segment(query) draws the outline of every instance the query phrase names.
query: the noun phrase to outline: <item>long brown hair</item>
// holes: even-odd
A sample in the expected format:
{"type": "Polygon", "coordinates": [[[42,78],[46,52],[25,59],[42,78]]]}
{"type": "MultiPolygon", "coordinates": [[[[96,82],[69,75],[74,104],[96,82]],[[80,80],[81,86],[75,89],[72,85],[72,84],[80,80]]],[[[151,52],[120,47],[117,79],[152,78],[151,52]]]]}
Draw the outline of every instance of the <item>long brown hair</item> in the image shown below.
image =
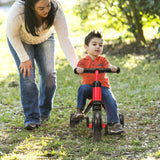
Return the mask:
{"type": "MultiPolygon", "coordinates": [[[[21,1],[25,1],[24,15],[25,17],[25,27],[28,33],[30,33],[34,36],[39,36],[36,33],[36,32],[35,28],[39,25],[36,24],[38,24],[36,19],[35,14],[33,9],[35,5],[39,0],[23,0],[21,1]]],[[[57,10],[58,10],[58,4],[56,3],[53,4],[52,0],[51,2],[51,10],[49,12],[47,17],[43,19],[45,21],[46,25],[46,29],[51,27],[53,24],[57,10]]]]}

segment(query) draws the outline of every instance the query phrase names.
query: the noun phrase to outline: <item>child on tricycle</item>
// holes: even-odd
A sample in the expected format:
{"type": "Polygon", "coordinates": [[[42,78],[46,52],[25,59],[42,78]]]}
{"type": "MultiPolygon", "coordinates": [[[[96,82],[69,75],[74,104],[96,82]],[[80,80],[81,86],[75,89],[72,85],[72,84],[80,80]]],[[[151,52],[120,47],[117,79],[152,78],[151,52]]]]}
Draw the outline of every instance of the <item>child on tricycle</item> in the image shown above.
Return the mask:
{"type": "MultiPolygon", "coordinates": [[[[86,48],[87,55],[79,61],[77,65],[76,72],[78,74],[82,77],[82,84],[79,88],[78,90],[77,103],[77,109],[74,115],[77,119],[83,119],[85,116],[84,112],[84,108],[86,104],[86,100],[88,99],[92,99],[93,89],[93,83],[95,80],[95,74],[93,73],[83,73],[84,69],[95,68],[110,68],[112,72],[117,72],[118,68],[110,64],[108,60],[103,56],[99,55],[102,53],[103,49],[103,37],[101,33],[101,32],[93,30],[85,37],[84,46],[85,50],[86,48]]],[[[106,112],[107,118],[107,124],[108,128],[110,131],[110,133],[116,133],[116,134],[124,132],[124,130],[121,124],[120,123],[118,114],[117,109],[117,104],[114,96],[111,91],[108,77],[106,77],[106,73],[100,73],[99,76],[99,80],[101,84],[101,96],[104,108],[106,112]]]]}

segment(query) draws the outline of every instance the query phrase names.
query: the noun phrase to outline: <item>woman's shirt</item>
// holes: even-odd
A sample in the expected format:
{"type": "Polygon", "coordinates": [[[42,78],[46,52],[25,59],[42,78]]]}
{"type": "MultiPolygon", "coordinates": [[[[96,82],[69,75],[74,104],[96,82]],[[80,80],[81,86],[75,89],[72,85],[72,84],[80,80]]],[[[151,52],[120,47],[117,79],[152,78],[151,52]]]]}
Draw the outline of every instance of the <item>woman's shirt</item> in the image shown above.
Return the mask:
{"type": "Polygon", "coordinates": [[[38,28],[36,33],[40,36],[34,36],[30,33],[28,33],[25,27],[24,8],[24,1],[19,0],[14,3],[9,11],[7,21],[6,31],[7,35],[8,38],[16,52],[17,53],[20,60],[22,62],[29,60],[29,57],[25,50],[23,46],[22,41],[28,44],[34,45],[39,44],[43,42],[49,38],[54,31],[56,31],[59,42],[61,47],[63,51],[70,63],[73,69],[74,68],[76,67],[78,61],[78,57],[77,57],[73,46],[70,40],[68,28],[65,16],[63,10],[58,5],[58,10],[57,10],[53,25],[53,26],[48,29],[43,29],[45,28],[44,24],[38,28]]]}

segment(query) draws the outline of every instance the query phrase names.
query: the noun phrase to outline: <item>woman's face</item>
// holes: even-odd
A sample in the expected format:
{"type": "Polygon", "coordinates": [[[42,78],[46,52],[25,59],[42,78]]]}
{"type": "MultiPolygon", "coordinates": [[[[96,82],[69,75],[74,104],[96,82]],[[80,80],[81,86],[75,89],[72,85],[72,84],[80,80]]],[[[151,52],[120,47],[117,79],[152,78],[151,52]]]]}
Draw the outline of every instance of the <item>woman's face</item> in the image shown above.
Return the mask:
{"type": "Polygon", "coordinates": [[[51,0],[39,0],[35,5],[34,9],[36,17],[39,18],[46,18],[47,17],[49,12],[51,9],[51,0]]]}

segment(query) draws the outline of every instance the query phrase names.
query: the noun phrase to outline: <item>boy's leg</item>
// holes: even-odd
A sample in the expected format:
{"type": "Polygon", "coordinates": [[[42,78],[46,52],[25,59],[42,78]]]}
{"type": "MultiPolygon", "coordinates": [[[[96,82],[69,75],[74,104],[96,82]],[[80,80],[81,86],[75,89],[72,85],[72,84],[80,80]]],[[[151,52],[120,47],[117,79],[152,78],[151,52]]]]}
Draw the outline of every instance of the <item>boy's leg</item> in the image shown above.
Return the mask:
{"type": "Polygon", "coordinates": [[[81,85],[78,90],[77,103],[77,108],[81,108],[84,109],[84,106],[85,108],[87,98],[92,98],[92,86],[91,85],[83,84],[85,85],[81,85]]]}
{"type": "Polygon", "coordinates": [[[106,87],[102,87],[102,100],[105,107],[105,108],[107,115],[107,123],[109,124],[108,128],[109,126],[110,133],[118,134],[124,132],[124,130],[119,122],[119,120],[117,112],[117,104],[115,99],[110,89],[106,87]]]}
{"type": "Polygon", "coordinates": [[[119,120],[117,110],[117,104],[115,99],[110,89],[106,87],[103,87],[102,85],[101,91],[102,89],[101,93],[102,91],[102,100],[105,107],[105,108],[107,115],[107,123],[110,123],[115,122],[119,123],[119,120]]]}
{"type": "Polygon", "coordinates": [[[81,85],[78,90],[77,103],[77,108],[76,117],[79,118],[83,118],[84,116],[83,111],[86,104],[86,101],[88,97],[89,99],[92,98],[92,86],[90,85],[83,84],[85,85],[81,85]]]}

